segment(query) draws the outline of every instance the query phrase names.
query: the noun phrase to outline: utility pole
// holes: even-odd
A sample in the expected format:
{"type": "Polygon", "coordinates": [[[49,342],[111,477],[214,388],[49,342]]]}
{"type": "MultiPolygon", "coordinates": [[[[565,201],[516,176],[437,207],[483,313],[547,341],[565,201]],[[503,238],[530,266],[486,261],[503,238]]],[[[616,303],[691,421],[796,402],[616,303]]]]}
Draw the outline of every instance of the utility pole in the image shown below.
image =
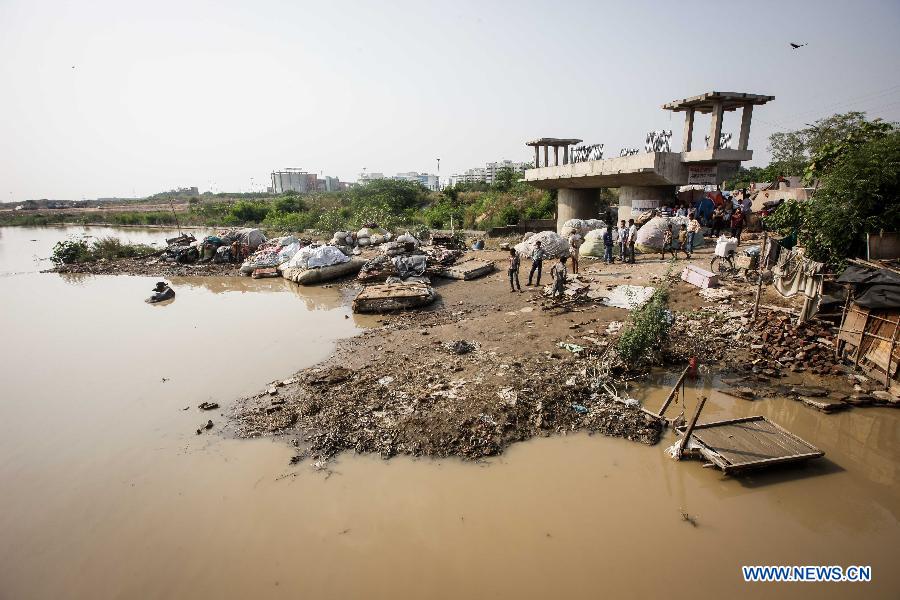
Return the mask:
{"type": "Polygon", "coordinates": [[[761,250],[758,259],[758,279],[754,307],[752,317],[752,322],[757,319],[760,301],[763,275],[763,261],[766,257],[766,251],[768,232],[763,225],[763,240],[761,250]]]}

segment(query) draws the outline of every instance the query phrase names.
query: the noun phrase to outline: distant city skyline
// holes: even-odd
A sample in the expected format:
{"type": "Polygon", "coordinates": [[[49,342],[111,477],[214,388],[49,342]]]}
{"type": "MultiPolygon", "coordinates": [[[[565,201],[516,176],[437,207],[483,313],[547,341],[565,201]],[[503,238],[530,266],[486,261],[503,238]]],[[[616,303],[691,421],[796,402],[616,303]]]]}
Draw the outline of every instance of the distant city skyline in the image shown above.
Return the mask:
{"type": "MultiPolygon", "coordinates": [[[[799,1],[709,5],[703,2],[570,2],[563,11],[557,3],[522,1],[513,12],[506,5],[460,1],[450,5],[402,0],[385,5],[365,2],[298,3],[264,0],[251,4],[161,1],[149,4],[7,0],[0,4],[0,140],[0,198],[7,203],[34,198],[68,199],[143,196],[186,185],[214,191],[266,190],[272,171],[289,164],[352,182],[365,169],[387,173],[435,173],[439,156],[442,179],[501,158],[523,163],[534,159],[524,142],[546,136],[573,137],[604,146],[609,157],[626,148],[641,148],[649,130],[674,129],[673,148],[680,147],[681,121],[659,107],[666,102],[713,90],[770,94],[777,98],[754,114],[750,144],[757,167],[768,163],[767,138],[772,132],[801,128],[816,119],[853,109],[890,120],[900,120],[900,3],[872,0],[853,3],[799,1]]],[[[734,115],[727,115],[723,131],[738,134],[734,115]]]]}

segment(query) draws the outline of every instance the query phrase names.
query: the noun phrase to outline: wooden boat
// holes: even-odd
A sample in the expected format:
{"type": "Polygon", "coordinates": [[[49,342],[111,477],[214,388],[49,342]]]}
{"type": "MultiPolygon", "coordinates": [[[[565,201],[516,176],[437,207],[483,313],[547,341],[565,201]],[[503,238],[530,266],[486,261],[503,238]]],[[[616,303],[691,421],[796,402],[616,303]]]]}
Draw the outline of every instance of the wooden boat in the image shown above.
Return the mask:
{"type": "Polygon", "coordinates": [[[350,261],[328,266],[309,269],[295,268],[290,267],[282,269],[282,276],[301,285],[311,285],[330,281],[346,275],[356,275],[365,263],[363,259],[351,259],[350,261]]]}
{"type": "Polygon", "coordinates": [[[371,285],[365,287],[352,302],[352,310],[357,313],[378,313],[422,307],[434,301],[437,295],[432,287],[426,284],[417,282],[409,282],[405,283],[391,283],[371,285]]]}

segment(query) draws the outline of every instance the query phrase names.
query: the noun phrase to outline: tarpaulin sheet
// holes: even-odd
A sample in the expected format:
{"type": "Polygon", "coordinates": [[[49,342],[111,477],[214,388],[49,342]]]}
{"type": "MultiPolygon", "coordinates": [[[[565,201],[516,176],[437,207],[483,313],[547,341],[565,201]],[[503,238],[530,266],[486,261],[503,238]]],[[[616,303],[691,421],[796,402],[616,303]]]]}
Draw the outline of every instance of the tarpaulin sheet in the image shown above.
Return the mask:
{"type": "Polygon", "coordinates": [[[877,269],[854,265],[849,265],[841,274],[836,281],[840,283],[865,284],[877,284],[900,285],[900,275],[885,269],[877,269]]]}
{"type": "Polygon", "coordinates": [[[900,285],[875,284],[866,288],[864,292],[856,297],[853,301],[858,305],[870,309],[887,309],[900,307],[900,285]]]}

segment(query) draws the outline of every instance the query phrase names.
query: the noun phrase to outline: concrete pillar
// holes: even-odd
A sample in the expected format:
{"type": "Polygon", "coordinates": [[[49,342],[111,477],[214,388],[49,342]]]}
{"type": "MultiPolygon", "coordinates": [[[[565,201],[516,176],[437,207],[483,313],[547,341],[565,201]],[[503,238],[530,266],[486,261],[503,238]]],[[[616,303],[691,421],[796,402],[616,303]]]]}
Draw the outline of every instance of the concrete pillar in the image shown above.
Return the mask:
{"type": "Polygon", "coordinates": [[[738,148],[740,150],[747,150],[748,148],[749,134],[752,116],[753,106],[752,104],[746,104],[742,110],[742,117],[738,148]]]}
{"type": "Polygon", "coordinates": [[[636,219],[642,213],[648,210],[657,209],[665,203],[674,202],[675,186],[621,186],[619,190],[619,200],[618,219],[627,221],[632,218],[636,219]]]}
{"type": "Polygon", "coordinates": [[[557,230],[560,234],[564,223],[571,219],[584,219],[597,218],[597,209],[598,189],[564,189],[558,189],[557,230]]]}
{"type": "Polygon", "coordinates": [[[534,166],[536,168],[540,167],[539,152],[539,148],[538,146],[534,146],[535,155],[534,166]]]}
{"type": "Polygon", "coordinates": [[[544,145],[546,146],[542,147],[544,148],[544,166],[549,166],[549,146],[544,145]]]}
{"type": "Polygon", "coordinates": [[[554,164],[555,166],[559,166],[559,146],[554,146],[554,164]]]}
{"type": "Polygon", "coordinates": [[[686,111],[683,138],[683,152],[690,152],[692,145],[692,138],[694,119],[694,114],[695,112],[693,108],[690,108],[686,111]]]}
{"type": "Polygon", "coordinates": [[[707,148],[715,150],[720,148],[720,140],[724,110],[721,102],[715,102],[712,114],[710,130],[710,139],[707,148]]]}
{"type": "Polygon", "coordinates": [[[569,148],[568,144],[564,146],[564,155],[563,164],[569,164],[569,148]]]}

